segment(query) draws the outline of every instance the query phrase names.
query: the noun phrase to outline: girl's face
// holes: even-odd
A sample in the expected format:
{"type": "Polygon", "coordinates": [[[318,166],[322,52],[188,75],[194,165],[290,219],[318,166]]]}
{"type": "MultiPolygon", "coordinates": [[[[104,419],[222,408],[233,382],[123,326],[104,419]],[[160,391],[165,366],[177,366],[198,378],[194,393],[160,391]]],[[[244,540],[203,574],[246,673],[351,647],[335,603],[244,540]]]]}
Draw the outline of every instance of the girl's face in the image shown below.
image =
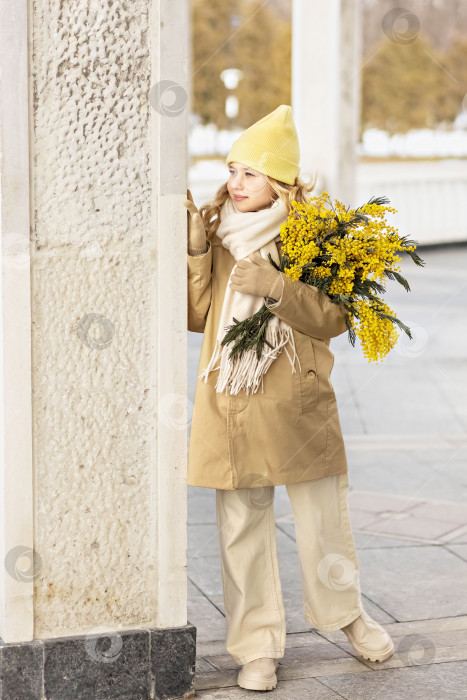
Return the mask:
{"type": "Polygon", "coordinates": [[[259,172],[247,166],[235,162],[229,164],[229,168],[230,176],[227,182],[227,188],[236,208],[241,212],[245,212],[256,211],[272,204],[272,191],[269,185],[268,178],[265,174],[259,172]]]}

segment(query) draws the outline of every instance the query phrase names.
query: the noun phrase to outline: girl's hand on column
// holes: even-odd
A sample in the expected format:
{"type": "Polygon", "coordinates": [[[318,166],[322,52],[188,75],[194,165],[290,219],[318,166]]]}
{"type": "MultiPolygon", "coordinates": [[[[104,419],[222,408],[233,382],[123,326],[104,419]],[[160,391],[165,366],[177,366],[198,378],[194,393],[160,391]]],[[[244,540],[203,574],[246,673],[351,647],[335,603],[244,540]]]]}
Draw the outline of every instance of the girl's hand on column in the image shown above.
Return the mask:
{"type": "Polygon", "coordinates": [[[202,218],[195,204],[194,203],[192,195],[189,189],[187,189],[187,198],[184,202],[184,205],[187,209],[188,218],[187,227],[188,251],[192,250],[200,252],[205,250],[207,246],[206,237],[206,233],[202,218]]]}

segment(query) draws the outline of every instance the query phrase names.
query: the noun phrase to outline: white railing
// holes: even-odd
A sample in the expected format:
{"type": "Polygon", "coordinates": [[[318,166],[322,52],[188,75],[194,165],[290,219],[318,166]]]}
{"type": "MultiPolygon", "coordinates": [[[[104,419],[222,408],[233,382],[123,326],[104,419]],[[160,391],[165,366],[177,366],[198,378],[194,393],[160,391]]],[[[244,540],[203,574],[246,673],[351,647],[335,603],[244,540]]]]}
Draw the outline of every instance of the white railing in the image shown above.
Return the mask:
{"type": "Polygon", "coordinates": [[[396,214],[388,216],[388,220],[396,227],[402,235],[408,235],[422,244],[444,243],[460,241],[467,242],[467,159],[447,159],[410,162],[360,163],[357,169],[357,198],[358,204],[366,202],[372,195],[385,195],[389,198],[391,206],[398,210],[396,214]]]}

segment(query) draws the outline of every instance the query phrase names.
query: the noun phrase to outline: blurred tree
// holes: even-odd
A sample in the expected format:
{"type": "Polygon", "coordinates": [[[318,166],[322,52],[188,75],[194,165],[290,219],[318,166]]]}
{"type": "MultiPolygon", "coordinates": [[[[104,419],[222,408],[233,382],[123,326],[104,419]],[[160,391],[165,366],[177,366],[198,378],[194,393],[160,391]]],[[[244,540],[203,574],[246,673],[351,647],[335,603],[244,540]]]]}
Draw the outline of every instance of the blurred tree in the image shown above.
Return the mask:
{"type": "Polygon", "coordinates": [[[444,82],[446,93],[445,101],[446,103],[445,107],[449,112],[449,119],[455,118],[463,109],[467,113],[467,37],[459,37],[454,42],[446,53],[443,64],[446,70],[444,77],[444,82]]]}
{"type": "Polygon", "coordinates": [[[457,111],[453,109],[453,101],[446,98],[454,91],[455,83],[448,80],[444,64],[446,59],[443,53],[435,51],[425,35],[419,34],[411,43],[405,44],[397,43],[386,38],[377,46],[372,57],[362,67],[362,117],[361,130],[371,127],[375,127],[387,130],[391,134],[405,132],[410,129],[423,128],[433,128],[443,121],[455,118],[457,111]]]}
{"type": "Polygon", "coordinates": [[[226,68],[235,66],[227,66],[225,60],[226,54],[225,43],[231,35],[231,12],[229,3],[211,3],[204,0],[192,0],[191,4],[192,18],[192,55],[191,59],[192,73],[191,79],[192,101],[191,105],[192,111],[199,115],[203,123],[213,122],[219,124],[219,117],[224,114],[226,91],[219,74],[226,68]]]}
{"type": "Polygon", "coordinates": [[[239,114],[235,121],[237,127],[246,128],[281,104],[291,104],[291,23],[282,19],[259,0],[233,0],[212,4],[212,0],[192,0],[192,110],[200,116],[203,123],[213,122],[220,128],[227,128],[228,120],[225,115],[225,100],[229,92],[223,85],[220,74],[225,68],[239,68],[243,73],[243,77],[233,94],[239,98],[239,114]]]}
{"type": "MultiPolygon", "coordinates": [[[[402,16],[407,16],[407,13],[413,13],[416,17],[424,35],[428,38],[431,44],[439,50],[446,50],[451,44],[457,33],[467,35],[467,4],[465,0],[406,0],[402,3],[398,0],[362,0],[363,53],[365,57],[370,56],[375,47],[384,36],[383,27],[383,21],[386,14],[392,10],[399,9],[402,16]]],[[[403,31],[404,19],[399,27],[403,31]]],[[[287,4],[291,0],[284,0],[287,4]]]]}

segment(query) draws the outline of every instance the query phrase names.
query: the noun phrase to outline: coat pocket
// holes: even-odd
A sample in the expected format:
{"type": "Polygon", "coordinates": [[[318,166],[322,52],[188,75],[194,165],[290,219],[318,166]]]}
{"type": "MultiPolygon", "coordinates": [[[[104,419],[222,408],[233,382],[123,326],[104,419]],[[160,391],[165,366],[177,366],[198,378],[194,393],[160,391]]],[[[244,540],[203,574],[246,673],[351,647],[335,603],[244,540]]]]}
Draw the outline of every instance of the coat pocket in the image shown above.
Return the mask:
{"type": "Polygon", "coordinates": [[[319,395],[319,383],[313,341],[311,337],[303,334],[301,334],[297,348],[299,355],[301,368],[299,373],[300,387],[300,395],[301,407],[300,412],[304,413],[315,409],[318,403],[319,395]]]}

